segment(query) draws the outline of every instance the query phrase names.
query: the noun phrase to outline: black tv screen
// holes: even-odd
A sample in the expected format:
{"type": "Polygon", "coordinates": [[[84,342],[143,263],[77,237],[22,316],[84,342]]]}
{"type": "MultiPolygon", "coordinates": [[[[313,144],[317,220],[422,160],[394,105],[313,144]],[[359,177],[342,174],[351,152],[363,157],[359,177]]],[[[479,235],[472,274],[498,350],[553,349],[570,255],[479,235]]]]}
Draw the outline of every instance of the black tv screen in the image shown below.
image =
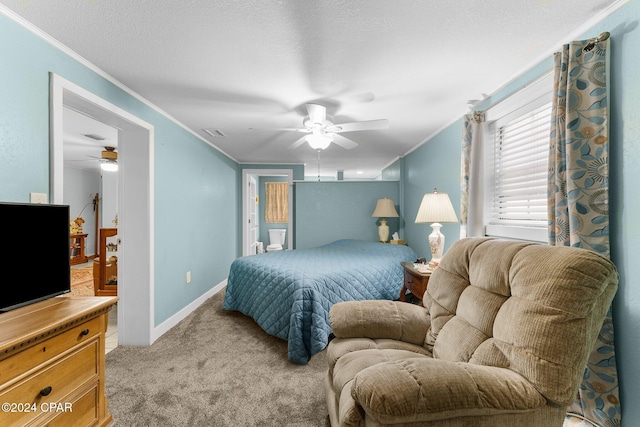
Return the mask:
{"type": "Polygon", "coordinates": [[[59,295],[70,292],[70,247],[69,206],[64,205],[13,203],[0,202],[0,219],[3,225],[2,240],[4,254],[0,259],[4,276],[0,293],[0,312],[7,311],[29,304],[59,295]]]}

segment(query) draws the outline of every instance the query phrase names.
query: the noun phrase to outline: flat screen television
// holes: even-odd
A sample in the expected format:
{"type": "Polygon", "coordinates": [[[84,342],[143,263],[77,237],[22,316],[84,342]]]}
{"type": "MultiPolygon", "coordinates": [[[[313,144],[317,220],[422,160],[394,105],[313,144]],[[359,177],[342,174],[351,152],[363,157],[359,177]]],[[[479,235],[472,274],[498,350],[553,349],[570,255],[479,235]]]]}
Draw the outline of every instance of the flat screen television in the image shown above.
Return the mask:
{"type": "Polygon", "coordinates": [[[0,313],[59,295],[70,292],[70,245],[69,206],[65,205],[15,203],[0,202],[0,218],[3,226],[2,235],[3,255],[0,259],[3,277],[0,289],[0,313]]]}

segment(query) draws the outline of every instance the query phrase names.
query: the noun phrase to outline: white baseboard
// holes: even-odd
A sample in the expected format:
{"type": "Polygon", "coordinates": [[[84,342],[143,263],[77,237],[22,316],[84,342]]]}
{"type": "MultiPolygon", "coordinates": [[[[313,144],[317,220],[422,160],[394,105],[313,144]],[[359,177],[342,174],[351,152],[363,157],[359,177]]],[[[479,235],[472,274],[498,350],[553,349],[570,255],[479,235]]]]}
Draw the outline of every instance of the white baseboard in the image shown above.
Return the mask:
{"type": "Polygon", "coordinates": [[[169,330],[194,311],[207,300],[222,290],[227,285],[227,278],[224,281],[215,286],[178,312],[152,330],[151,343],[152,343],[169,330]]]}

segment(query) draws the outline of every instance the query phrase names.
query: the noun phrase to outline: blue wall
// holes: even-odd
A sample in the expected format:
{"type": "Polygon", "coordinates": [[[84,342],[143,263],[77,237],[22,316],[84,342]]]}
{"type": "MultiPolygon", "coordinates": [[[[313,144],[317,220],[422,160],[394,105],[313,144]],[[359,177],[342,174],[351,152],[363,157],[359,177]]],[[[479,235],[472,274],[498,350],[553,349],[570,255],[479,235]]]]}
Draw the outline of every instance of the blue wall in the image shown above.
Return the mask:
{"type": "MultiPolygon", "coordinates": [[[[619,271],[621,279],[618,292],[613,304],[617,364],[619,377],[623,426],[636,426],[640,417],[640,406],[636,404],[640,391],[640,332],[640,232],[640,197],[637,192],[640,187],[640,175],[637,168],[640,163],[640,83],[638,75],[640,68],[640,30],[637,25],[640,14],[640,0],[632,0],[620,9],[584,33],[580,39],[592,38],[604,31],[611,32],[611,94],[610,98],[611,118],[610,136],[611,140],[610,163],[610,174],[611,256],[619,271]]],[[[408,213],[415,215],[421,195],[435,186],[440,190],[447,191],[458,214],[460,199],[460,143],[462,135],[462,118],[431,139],[404,159],[405,208],[408,213]]],[[[553,63],[550,59],[544,61],[491,96],[479,109],[484,109],[523,87],[551,69],[553,63]]],[[[405,238],[416,251],[422,254],[426,247],[426,225],[416,225],[407,220],[405,238]]],[[[443,231],[447,237],[447,247],[459,237],[458,225],[444,225],[443,231]]]]}
{"type": "Polygon", "coordinates": [[[30,192],[49,193],[49,72],[55,73],[155,126],[154,162],[155,268],[154,298],[155,325],[160,324],[226,278],[230,264],[240,251],[237,245],[238,209],[238,165],[191,133],[11,19],[0,14],[0,128],[0,201],[28,202],[30,192]],[[184,278],[189,269],[192,273],[192,282],[188,286],[184,278]]]}
{"type": "MultiPolygon", "coordinates": [[[[370,182],[348,182],[344,181],[322,182],[295,182],[295,222],[296,226],[295,243],[295,248],[305,248],[314,247],[344,238],[378,241],[378,219],[371,216],[376,206],[377,198],[388,198],[393,199],[399,214],[402,214],[398,204],[399,192],[399,182],[374,181],[370,182]]],[[[390,235],[398,230],[398,218],[389,218],[390,235]]]]}
{"type": "MultiPolygon", "coordinates": [[[[424,194],[433,192],[435,187],[439,192],[448,194],[458,218],[460,210],[460,174],[462,126],[461,118],[404,158],[403,178],[405,219],[404,228],[404,234],[405,240],[419,255],[430,259],[430,250],[428,242],[428,236],[432,231],[430,225],[422,223],[416,224],[415,219],[424,194]]],[[[445,252],[459,236],[459,223],[444,223],[441,230],[445,237],[445,252]]]]}

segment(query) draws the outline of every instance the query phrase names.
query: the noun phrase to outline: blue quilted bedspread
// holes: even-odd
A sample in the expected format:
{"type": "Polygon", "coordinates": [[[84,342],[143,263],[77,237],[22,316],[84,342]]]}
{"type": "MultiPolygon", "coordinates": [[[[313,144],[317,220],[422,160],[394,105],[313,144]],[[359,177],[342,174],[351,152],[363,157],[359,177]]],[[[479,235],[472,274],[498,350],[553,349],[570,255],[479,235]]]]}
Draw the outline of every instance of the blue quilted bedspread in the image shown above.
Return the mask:
{"type": "Polygon", "coordinates": [[[332,305],[340,301],[374,299],[397,299],[403,284],[403,269],[399,262],[416,260],[417,255],[409,246],[353,240],[340,240],[315,248],[276,252],[238,258],[232,263],[225,294],[224,309],[238,311],[253,318],[267,333],[288,341],[288,359],[297,364],[306,364],[311,357],[326,347],[331,330],[328,313],[332,305]]]}

